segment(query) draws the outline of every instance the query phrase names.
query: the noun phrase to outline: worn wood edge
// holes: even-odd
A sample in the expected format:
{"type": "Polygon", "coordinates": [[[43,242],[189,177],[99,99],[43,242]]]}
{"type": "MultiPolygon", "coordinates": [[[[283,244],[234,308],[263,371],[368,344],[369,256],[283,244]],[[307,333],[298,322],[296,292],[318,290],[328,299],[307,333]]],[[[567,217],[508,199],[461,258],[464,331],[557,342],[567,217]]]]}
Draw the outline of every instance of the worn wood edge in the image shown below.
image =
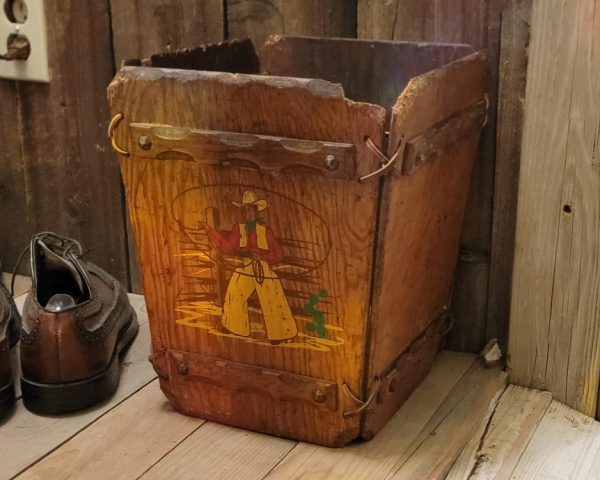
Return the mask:
{"type": "Polygon", "coordinates": [[[477,461],[472,471],[470,478],[483,480],[492,477],[501,480],[508,480],[511,476],[525,450],[547,411],[552,401],[552,394],[548,392],[537,391],[511,385],[505,393],[498,406],[485,433],[481,440],[479,452],[477,452],[477,461]],[[490,461],[491,457],[499,453],[497,446],[497,440],[504,438],[504,429],[502,423],[498,423],[498,435],[493,437],[493,423],[505,404],[507,408],[507,415],[514,414],[521,423],[518,435],[504,456],[500,457],[500,462],[496,470],[493,465],[490,461]],[[523,418],[524,409],[515,411],[515,407],[522,404],[519,398],[518,405],[509,404],[516,392],[521,392],[534,399],[533,405],[529,413],[523,418]]]}
{"type": "Polygon", "coordinates": [[[523,126],[525,111],[523,99],[525,95],[529,59],[528,55],[531,30],[530,24],[532,4],[532,0],[513,0],[504,2],[502,14],[501,38],[496,141],[496,155],[492,223],[492,232],[489,262],[490,267],[489,274],[487,317],[487,338],[498,338],[501,349],[507,351],[513,264],[515,252],[516,222],[523,126]]]}
{"type": "Polygon", "coordinates": [[[467,137],[471,135],[479,135],[486,112],[484,99],[450,116],[418,135],[412,139],[407,140],[407,149],[401,167],[401,173],[408,176],[425,163],[437,159],[443,151],[443,147],[448,147],[459,141],[463,137],[467,137]]]}
{"type": "Polygon", "coordinates": [[[357,38],[333,37],[321,37],[298,35],[291,35],[273,34],[268,36],[264,43],[258,47],[259,52],[263,48],[271,47],[284,42],[289,39],[300,39],[324,43],[328,42],[347,43],[362,43],[376,45],[402,45],[422,47],[454,47],[458,49],[464,48],[466,52],[473,52],[473,47],[467,43],[441,42],[392,40],[357,38]]]}
{"type": "Polygon", "coordinates": [[[448,479],[457,479],[464,478],[484,480],[491,478],[499,480],[508,480],[547,410],[552,400],[551,393],[509,385],[492,412],[460,456],[449,474],[448,479]],[[518,428],[508,428],[516,424],[518,428]]]}
{"type": "MultiPolygon", "coordinates": [[[[342,102],[348,109],[361,112],[365,119],[376,125],[385,125],[386,109],[381,106],[364,102],[353,101],[344,96],[344,91],[341,85],[318,79],[306,79],[291,77],[266,76],[246,74],[235,74],[224,72],[217,72],[140,67],[122,67],[107,88],[107,93],[111,110],[114,114],[118,113],[119,91],[131,82],[177,81],[182,83],[195,82],[214,82],[223,84],[233,88],[254,85],[262,85],[277,90],[290,90],[290,95],[296,90],[302,90],[317,98],[342,102]]],[[[123,129],[119,128],[115,133],[116,140],[122,145],[123,129]]],[[[377,144],[380,139],[373,139],[377,144]]]]}
{"type": "Polygon", "coordinates": [[[185,48],[169,52],[152,54],[147,58],[139,60],[141,66],[158,67],[165,66],[170,61],[182,62],[184,63],[195,56],[217,54],[217,53],[226,54],[232,51],[238,50],[242,52],[247,56],[248,64],[243,67],[245,71],[239,73],[258,73],[258,59],[253,41],[247,38],[240,38],[202,45],[194,48],[185,48]]]}
{"type": "Polygon", "coordinates": [[[482,99],[486,93],[487,69],[487,54],[485,50],[481,50],[421,75],[412,78],[392,108],[392,124],[390,128],[391,135],[389,145],[388,154],[396,150],[400,140],[395,125],[408,123],[409,115],[413,115],[415,111],[428,112],[421,118],[410,118],[411,129],[401,132],[409,138],[417,135],[432,127],[446,118],[482,99]],[[435,105],[434,109],[427,109],[424,105],[435,105]],[[471,88],[464,88],[467,84],[471,88]]]}
{"type": "Polygon", "coordinates": [[[386,109],[382,106],[365,102],[358,102],[345,97],[343,85],[320,79],[259,75],[240,73],[216,72],[197,70],[190,70],[159,68],[138,66],[125,66],[119,70],[107,88],[107,93],[110,105],[114,107],[114,100],[121,84],[126,84],[132,81],[149,82],[163,80],[173,80],[183,82],[201,82],[205,81],[222,83],[234,87],[257,84],[266,86],[275,89],[301,89],[313,96],[318,98],[342,100],[349,108],[360,108],[366,117],[370,117],[377,123],[384,121],[386,114],[386,109]]]}
{"type": "Polygon", "coordinates": [[[480,459],[478,453],[482,440],[485,436],[492,417],[504,392],[498,392],[490,404],[482,418],[479,425],[471,438],[465,446],[452,466],[445,479],[446,480],[458,480],[468,478],[480,459]]]}
{"type": "Polygon", "coordinates": [[[169,80],[175,80],[183,82],[204,81],[211,81],[223,83],[233,86],[242,86],[250,84],[260,84],[278,89],[297,88],[305,90],[317,97],[332,98],[345,98],[342,85],[319,79],[308,79],[293,77],[268,76],[251,74],[178,69],[137,66],[125,66],[118,71],[114,79],[108,86],[109,98],[116,84],[133,80],[144,82],[148,81],[169,80]]]}

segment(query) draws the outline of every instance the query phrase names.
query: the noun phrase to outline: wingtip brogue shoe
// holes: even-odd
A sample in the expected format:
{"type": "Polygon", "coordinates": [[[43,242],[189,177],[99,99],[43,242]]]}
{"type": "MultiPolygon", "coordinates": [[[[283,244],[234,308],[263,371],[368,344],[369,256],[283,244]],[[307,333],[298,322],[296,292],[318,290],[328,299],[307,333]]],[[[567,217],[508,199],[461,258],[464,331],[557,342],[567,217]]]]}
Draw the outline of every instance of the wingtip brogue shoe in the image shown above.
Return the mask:
{"type": "Polygon", "coordinates": [[[21,379],[23,402],[29,410],[44,414],[60,414],[82,409],[100,403],[114,393],[119,383],[121,354],[136,336],[139,327],[134,310],[125,291],[119,282],[99,267],[81,258],[81,246],[76,241],[48,232],[33,237],[30,248],[32,288],[24,304],[21,337],[21,379]]]}

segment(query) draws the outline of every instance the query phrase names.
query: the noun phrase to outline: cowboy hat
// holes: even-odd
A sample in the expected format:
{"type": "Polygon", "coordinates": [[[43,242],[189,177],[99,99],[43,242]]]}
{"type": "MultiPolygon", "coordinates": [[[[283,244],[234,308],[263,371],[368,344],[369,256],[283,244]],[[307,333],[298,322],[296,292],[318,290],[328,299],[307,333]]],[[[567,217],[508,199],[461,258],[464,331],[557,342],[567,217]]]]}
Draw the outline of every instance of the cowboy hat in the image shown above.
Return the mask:
{"type": "Polygon", "coordinates": [[[253,191],[247,189],[243,194],[241,202],[232,201],[232,205],[239,207],[250,206],[254,205],[258,207],[258,212],[262,211],[266,209],[268,205],[267,201],[263,199],[258,199],[253,191]]]}

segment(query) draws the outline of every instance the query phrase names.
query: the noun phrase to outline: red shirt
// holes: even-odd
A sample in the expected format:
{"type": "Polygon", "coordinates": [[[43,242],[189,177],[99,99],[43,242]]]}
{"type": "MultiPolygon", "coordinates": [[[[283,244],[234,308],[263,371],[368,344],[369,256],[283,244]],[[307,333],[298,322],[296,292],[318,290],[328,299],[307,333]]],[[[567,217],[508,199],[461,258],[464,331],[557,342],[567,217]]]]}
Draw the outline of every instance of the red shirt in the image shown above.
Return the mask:
{"type": "Polygon", "coordinates": [[[240,224],[235,224],[230,232],[224,237],[221,233],[212,227],[208,227],[208,235],[211,242],[217,249],[226,254],[245,253],[256,253],[260,255],[260,258],[270,264],[280,262],[284,257],[283,252],[275,236],[270,228],[265,226],[268,249],[262,249],[257,246],[257,234],[255,228],[248,236],[247,247],[240,247],[240,224]]]}

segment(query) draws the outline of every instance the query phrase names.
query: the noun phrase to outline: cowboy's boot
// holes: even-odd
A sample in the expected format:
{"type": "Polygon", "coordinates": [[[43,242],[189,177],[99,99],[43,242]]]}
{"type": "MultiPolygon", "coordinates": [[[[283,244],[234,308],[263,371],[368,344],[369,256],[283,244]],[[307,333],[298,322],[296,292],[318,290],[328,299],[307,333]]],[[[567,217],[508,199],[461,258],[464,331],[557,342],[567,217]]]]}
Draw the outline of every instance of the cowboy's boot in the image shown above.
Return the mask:
{"type": "Polygon", "coordinates": [[[7,416],[13,408],[15,397],[14,393],[13,376],[10,361],[10,349],[19,341],[20,317],[12,297],[6,288],[0,282],[0,420],[7,416]]]}
{"type": "Polygon", "coordinates": [[[138,330],[137,319],[126,293],[117,280],[95,265],[82,259],[81,245],[77,242],[49,232],[33,237],[30,248],[32,280],[32,289],[25,301],[21,339],[22,394],[24,405],[31,411],[47,414],[57,414],[78,410],[99,403],[112,395],[118,386],[120,374],[120,354],[134,339],[138,330]]]}

